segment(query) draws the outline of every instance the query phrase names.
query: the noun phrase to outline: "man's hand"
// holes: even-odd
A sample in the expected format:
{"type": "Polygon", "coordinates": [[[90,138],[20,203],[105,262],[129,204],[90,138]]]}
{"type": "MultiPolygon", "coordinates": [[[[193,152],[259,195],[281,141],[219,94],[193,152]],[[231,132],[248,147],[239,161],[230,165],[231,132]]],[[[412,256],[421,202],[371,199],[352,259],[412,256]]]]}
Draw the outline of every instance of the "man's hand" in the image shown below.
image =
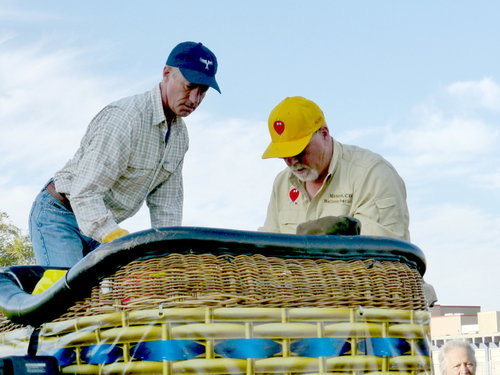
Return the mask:
{"type": "Polygon", "coordinates": [[[130,233],[128,231],[124,229],[119,228],[114,230],[109,233],[104,237],[102,242],[105,243],[110,242],[118,238],[126,235],[130,233]]]}
{"type": "Polygon", "coordinates": [[[318,219],[305,222],[298,225],[296,230],[296,234],[313,234],[320,235],[318,234],[337,235],[360,235],[361,224],[358,219],[346,216],[327,216],[318,219]]]}

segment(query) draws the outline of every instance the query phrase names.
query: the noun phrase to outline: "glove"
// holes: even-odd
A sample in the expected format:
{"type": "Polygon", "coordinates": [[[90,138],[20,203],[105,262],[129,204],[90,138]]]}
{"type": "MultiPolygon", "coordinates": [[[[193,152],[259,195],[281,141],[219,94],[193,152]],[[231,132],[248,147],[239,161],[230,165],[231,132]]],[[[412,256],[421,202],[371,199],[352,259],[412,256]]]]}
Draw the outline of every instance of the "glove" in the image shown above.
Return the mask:
{"type": "Polygon", "coordinates": [[[109,233],[103,238],[102,243],[105,243],[110,242],[118,238],[126,235],[130,233],[128,231],[124,229],[119,228],[114,230],[109,233]]]}
{"type": "Polygon", "coordinates": [[[33,295],[42,293],[49,288],[67,273],[67,270],[49,269],[44,271],[42,278],[38,281],[32,293],[33,295]]]}
{"type": "Polygon", "coordinates": [[[360,235],[361,224],[358,219],[346,216],[327,216],[318,219],[305,222],[298,225],[296,230],[296,234],[309,234],[316,235],[320,234],[329,235],[360,235]]]}

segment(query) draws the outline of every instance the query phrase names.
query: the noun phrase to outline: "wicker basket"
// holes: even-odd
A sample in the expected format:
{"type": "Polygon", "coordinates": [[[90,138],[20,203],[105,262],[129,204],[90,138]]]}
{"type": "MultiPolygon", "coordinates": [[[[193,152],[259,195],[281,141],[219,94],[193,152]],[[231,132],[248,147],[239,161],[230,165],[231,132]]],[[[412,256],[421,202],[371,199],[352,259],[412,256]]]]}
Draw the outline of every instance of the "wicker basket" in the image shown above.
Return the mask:
{"type": "MultiPolygon", "coordinates": [[[[239,241],[237,251],[225,245],[209,252],[202,246],[156,256],[130,262],[103,278],[91,290],[90,295],[72,306],[61,315],[40,327],[38,353],[57,357],[63,373],[92,374],[296,374],[370,373],[404,374],[430,373],[429,334],[429,314],[426,309],[421,272],[413,263],[386,250],[374,251],[356,250],[357,256],[295,256],[292,248],[286,256],[274,256],[273,251],[240,251],[242,246],[239,241]]],[[[15,326],[4,318],[3,332],[0,336],[0,350],[15,356],[25,351],[33,331],[30,327],[15,326]]]]}

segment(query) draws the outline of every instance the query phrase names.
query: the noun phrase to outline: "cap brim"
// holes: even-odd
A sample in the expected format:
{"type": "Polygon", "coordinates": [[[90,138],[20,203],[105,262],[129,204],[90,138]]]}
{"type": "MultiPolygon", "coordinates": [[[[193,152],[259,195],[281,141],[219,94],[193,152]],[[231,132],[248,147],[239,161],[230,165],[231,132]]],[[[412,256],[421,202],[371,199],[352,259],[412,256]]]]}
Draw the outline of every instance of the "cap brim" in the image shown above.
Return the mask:
{"type": "Polygon", "coordinates": [[[185,79],[193,84],[204,85],[211,87],[221,93],[220,89],[214,77],[200,73],[199,71],[183,68],[179,68],[181,72],[185,79]]]}
{"type": "Polygon", "coordinates": [[[281,158],[292,157],[297,155],[301,153],[306,147],[310,141],[313,134],[311,134],[303,138],[297,140],[286,142],[272,142],[265,151],[262,156],[262,159],[271,158],[281,158]]]}

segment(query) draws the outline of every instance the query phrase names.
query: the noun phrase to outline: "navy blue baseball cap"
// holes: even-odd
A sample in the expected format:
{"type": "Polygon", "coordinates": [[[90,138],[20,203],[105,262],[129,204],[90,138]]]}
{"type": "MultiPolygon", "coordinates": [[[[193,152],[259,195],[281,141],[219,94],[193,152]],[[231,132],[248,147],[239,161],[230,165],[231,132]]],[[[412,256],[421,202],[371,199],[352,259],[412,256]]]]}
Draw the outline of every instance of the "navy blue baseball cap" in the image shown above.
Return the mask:
{"type": "Polygon", "coordinates": [[[201,44],[203,43],[187,42],[182,42],[173,49],[167,59],[166,65],[178,67],[186,80],[192,83],[212,87],[220,93],[221,92],[215,79],[215,75],[217,71],[217,60],[215,55],[206,47],[201,44]]]}

